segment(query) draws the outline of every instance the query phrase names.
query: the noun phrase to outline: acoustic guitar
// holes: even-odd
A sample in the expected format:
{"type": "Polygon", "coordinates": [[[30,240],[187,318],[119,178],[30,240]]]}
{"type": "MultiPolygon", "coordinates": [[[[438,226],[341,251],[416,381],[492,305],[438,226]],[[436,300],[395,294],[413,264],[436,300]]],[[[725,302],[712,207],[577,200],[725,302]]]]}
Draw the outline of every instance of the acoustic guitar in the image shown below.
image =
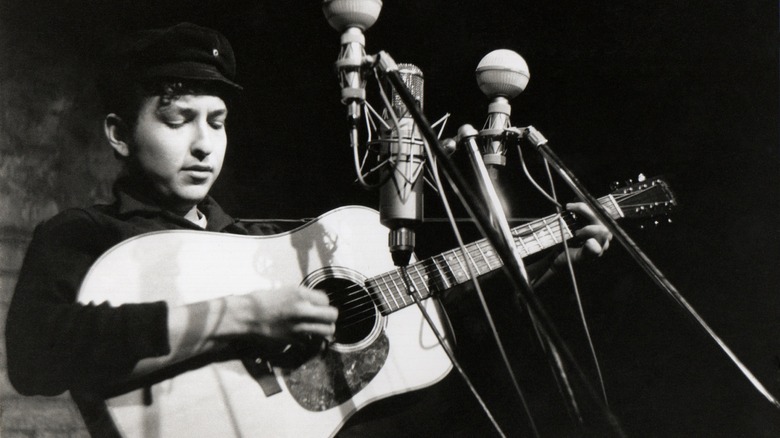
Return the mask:
{"type": "MultiPolygon", "coordinates": [[[[173,307],[292,282],[326,290],[339,312],[335,340],[325,351],[296,366],[276,366],[262,357],[215,361],[181,372],[174,369],[166,378],[146,388],[135,389],[105,401],[120,431],[127,437],[318,437],[334,435],[351,415],[375,400],[433,385],[448,374],[453,366],[410,295],[398,269],[394,267],[387,250],[387,230],[380,225],[377,211],[353,206],[336,209],[290,232],[269,236],[244,236],[208,232],[179,230],[148,233],[122,242],[105,253],[87,273],[77,300],[82,303],[107,301],[113,305],[164,300],[173,307]]],[[[412,262],[407,269],[409,282],[442,333],[444,329],[435,295],[471,279],[469,264],[478,276],[502,268],[502,262],[486,239],[426,259],[412,262]]],[[[613,218],[646,217],[666,211],[677,203],[664,180],[653,179],[622,189],[598,200],[613,218]]],[[[516,247],[524,257],[552,247],[573,236],[577,223],[576,217],[569,212],[532,221],[512,229],[516,247]]]]}

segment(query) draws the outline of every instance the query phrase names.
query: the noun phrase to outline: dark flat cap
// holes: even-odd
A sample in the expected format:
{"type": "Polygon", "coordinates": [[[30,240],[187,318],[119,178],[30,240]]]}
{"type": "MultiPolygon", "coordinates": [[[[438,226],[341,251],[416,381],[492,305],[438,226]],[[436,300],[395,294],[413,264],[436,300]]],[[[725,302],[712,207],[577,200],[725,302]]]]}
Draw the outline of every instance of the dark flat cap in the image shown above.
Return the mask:
{"type": "Polygon", "coordinates": [[[167,28],[139,31],[120,44],[115,56],[119,57],[126,72],[132,76],[143,80],[157,78],[169,78],[220,82],[239,90],[243,88],[233,81],[236,71],[235,57],[229,41],[217,31],[190,23],[181,23],[167,28]]]}

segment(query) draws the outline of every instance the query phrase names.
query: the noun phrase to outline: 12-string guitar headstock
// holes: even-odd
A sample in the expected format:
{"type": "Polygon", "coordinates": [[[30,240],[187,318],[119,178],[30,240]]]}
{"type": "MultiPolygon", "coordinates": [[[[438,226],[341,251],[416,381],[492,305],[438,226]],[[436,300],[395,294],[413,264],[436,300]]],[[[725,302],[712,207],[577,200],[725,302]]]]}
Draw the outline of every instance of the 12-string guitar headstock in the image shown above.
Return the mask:
{"type": "MultiPolygon", "coordinates": [[[[678,204],[675,196],[668,184],[662,177],[645,178],[641,173],[636,181],[629,180],[629,184],[623,187],[615,187],[618,185],[613,182],[611,195],[620,207],[625,218],[652,218],[652,224],[657,225],[663,222],[671,223],[671,219],[667,216],[678,204]]],[[[639,228],[647,228],[646,224],[641,224],[639,228]]]]}

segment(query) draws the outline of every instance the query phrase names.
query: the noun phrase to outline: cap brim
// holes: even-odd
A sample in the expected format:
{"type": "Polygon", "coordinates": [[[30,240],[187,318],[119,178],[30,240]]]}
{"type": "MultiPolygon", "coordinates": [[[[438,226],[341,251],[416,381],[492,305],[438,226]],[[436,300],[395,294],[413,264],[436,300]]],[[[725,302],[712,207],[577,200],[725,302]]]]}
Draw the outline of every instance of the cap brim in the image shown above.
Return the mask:
{"type": "Polygon", "coordinates": [[[180,62],[176,63],[166,64],[155,66],[144,71],[144,77],[149,78],[162,77],[192,80],[221,82],[237,90],[243,90],[242,86],[228,79],[214,66],[193,62],[180,62]]]}

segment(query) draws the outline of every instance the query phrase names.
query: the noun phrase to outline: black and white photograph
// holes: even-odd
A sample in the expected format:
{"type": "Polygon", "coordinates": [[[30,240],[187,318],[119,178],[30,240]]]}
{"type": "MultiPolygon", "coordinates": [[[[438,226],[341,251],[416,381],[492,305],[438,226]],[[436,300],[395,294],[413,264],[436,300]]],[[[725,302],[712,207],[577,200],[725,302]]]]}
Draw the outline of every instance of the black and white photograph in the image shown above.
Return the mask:
{"type": "Polygon", "coordinates": [[[323,437],[721,437],[770,438],[780,436],[780,12],[777,2],[593,2],[393,0],[247,1],[5,0],[0,3],[0,436],[12,438],[323,437]]]}

